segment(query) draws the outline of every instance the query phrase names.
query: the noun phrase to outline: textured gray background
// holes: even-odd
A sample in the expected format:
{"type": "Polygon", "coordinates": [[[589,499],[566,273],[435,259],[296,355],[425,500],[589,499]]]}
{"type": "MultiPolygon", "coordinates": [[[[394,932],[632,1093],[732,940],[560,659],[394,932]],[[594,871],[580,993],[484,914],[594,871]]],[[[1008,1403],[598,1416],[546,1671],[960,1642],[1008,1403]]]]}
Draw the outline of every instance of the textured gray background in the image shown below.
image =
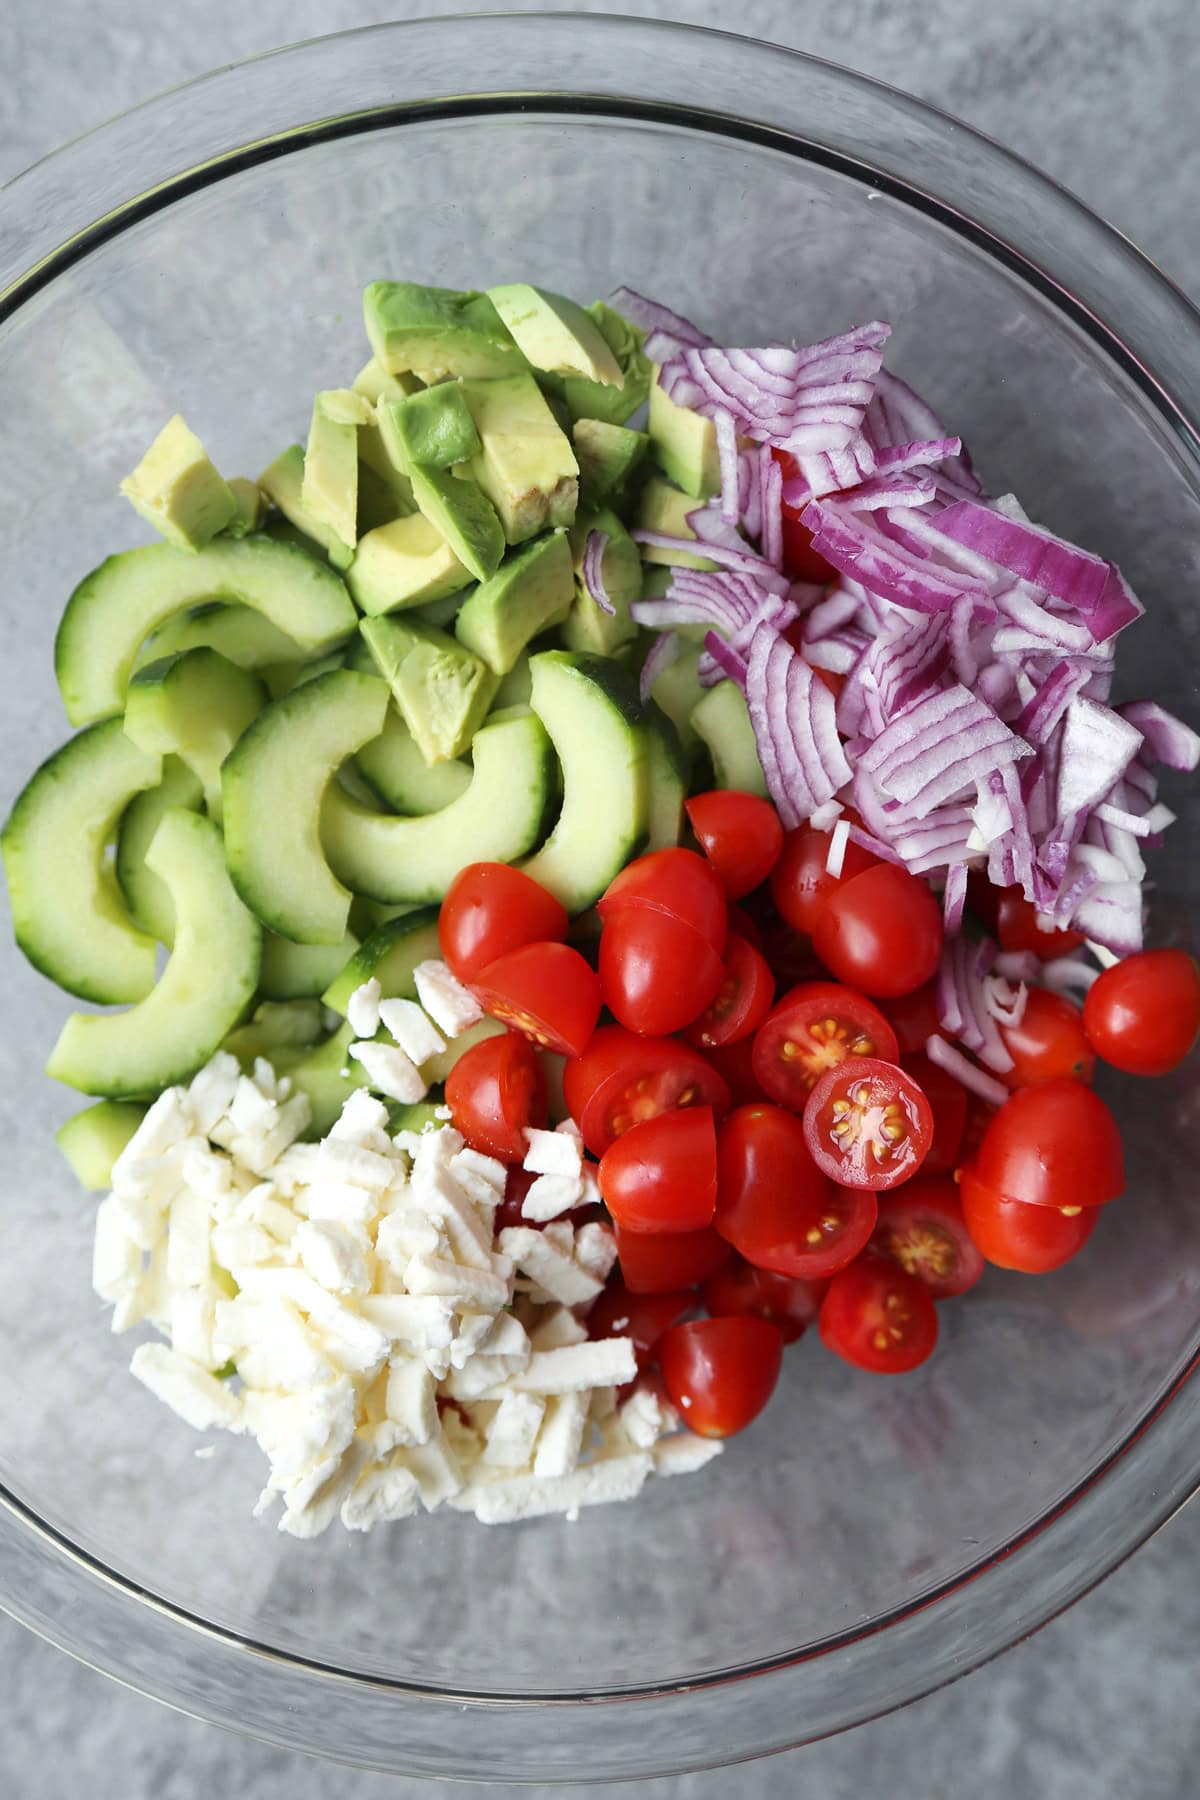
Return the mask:
{"type": "MultiPolygon", "coordinates": [[[[1195,129],[1195,78],[1200,69],[1200,19],[1193,0],[1015,0],[987,8],[950,0],[744,0],[740,8],[713,0],[592,0],[592,8],[720,24],[840,60],[921,95],[1004,141],[1056,176],[1139,243],[1187,291],[1200,296],[1200,240],[1194,205],[1200,186],[1200,138],[1195,129]]],[[[883,1791],[899,1800],[948,1800],[968,1792],[1014,1800],[1188,1800],[1198,1792],[1200,1511],[1192,1508],[1076,1609],[990,1667],[900,1715],[749,1771],[585,1792],[652,1800],[715,1800],[737,1791],[752,1800],[835,1800],[883,1791]]],[[[255,1800],[284,1793],[301,1800],[335,1791],[341,1800],[410,1800],[424,1785],[341,1771],[221,1734],[116,1688],[0,1618],[0,1795],[12,1800],[87,1794],[90,1800],[189,1800],[212,1792],[255,1800]]],[[[169,6],[138,0],[0,0],[0,182],[65,138],[154,92],[219,64],[299,37],[409,13],[440,14],[458,9],[445,0],[375,6],[342,0],[210,0],[169,6]]]]}

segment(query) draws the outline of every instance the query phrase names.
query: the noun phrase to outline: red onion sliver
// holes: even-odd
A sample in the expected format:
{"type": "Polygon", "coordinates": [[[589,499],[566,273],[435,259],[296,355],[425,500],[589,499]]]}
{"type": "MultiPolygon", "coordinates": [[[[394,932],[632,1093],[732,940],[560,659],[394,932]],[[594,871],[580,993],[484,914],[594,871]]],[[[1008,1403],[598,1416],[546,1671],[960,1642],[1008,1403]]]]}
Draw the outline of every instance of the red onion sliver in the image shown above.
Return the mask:
{"type": "Polygon", "coordinates": [[[681,643],[675,631],[668,630],[657,634],[645,659],[639,677],[639,695],[644,706],[650,699],[654,685],[660,674],[677,658],[681,643]]]}
{"type": "Polygon", "coordinates": [[[834,825],[831,835],[829,848],[827,852],[825,867],[826,873],[835,880],[840,879],[844,863],[846,846],[848,841],[850,828],[849,821],[842,818],[834,825]]]}
{"type": "Polygon", "coordinates": [[[609,539],[608,533],[599,529],[592,529],[586,539],[582,567],[584,584],[590,596],[600,610],[611,617],[616,615],[616,607],[608,593],[603,580],[603,562],[609,539]]]}
{"type": "Polygon", "coordinates": [[[929,1060],[949,1073],[966,1088],[986,1103],[999,1108],[1009,1097],[1008,1089],[997,1079],[980,1068],[938,1034],[932,1034],[926,1041],[925,1051],[929,1060]]]}

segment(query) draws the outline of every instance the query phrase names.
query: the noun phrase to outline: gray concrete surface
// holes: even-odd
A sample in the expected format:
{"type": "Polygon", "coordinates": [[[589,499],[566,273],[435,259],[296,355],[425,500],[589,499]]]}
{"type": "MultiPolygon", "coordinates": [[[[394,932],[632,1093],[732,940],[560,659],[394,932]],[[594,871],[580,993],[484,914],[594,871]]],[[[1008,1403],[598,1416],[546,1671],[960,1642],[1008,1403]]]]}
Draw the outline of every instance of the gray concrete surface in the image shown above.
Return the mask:
{"type": "MultiPolygon", "coordinates": [[[[968,1793],[1022,1800],[1180,1800],[1197,1793],[1200,1728],[1195,1696],[1200,1667],[1200,1512],[1192,1508],[1073,1611],[994,1664],[900,1715],[753,1769],[601,1791],[653,1800],[712,1800],[737,1792],[752,1800],[843,1800],[881,1792],[902,1800],[947,1800],[968,1793]]],[[[709,0],[592,0],[592,8],[724,25],[840,60],[924,96],[999,138],[1062,180],[1141,245],[1184,289],[1200,295],[1200,240],[1194,208],[1200,181],[1200,139],[1195,130],[1195,78],[1200,65],[1200,18],[1191,0],[1011,0],[1003,7],[972,7],[958,0],[744,0],[740,8],[709,0]]],[[[247,1800],[310,1800],[333,1791],[342,1800],[407,1800],[428,1786],[327,1767],[222,1734],[126,1693],[0,1618],[0,1794],[7,1800],[190,1800],[213,1792],[247,1800]]],[[[212,66],[307,35],[410,13],[440,14],[458,9],[446,0],[371,5],[350,0],[209,0],[166,7],[141,0],[5,0],[0,18],[0,179],[111,112],[212,66]]]]}

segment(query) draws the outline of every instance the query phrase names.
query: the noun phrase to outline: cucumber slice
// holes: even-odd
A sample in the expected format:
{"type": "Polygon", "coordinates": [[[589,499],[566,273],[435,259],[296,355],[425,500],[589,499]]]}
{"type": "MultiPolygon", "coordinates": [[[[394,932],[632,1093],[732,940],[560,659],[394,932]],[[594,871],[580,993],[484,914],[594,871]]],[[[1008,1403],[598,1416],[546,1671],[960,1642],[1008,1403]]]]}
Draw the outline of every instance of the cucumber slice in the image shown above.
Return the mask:
{"type": "Polygon", "coordinates": [[[438,1101],[434,1099],[403,1105],[396,1105],[389,1108],[389,1127],[394,1132],[405,1130],[421,1134],[427,1129],[438,1129],[445,1121],[438,1116],[438,1101]]]}
{"type": "Polygon", "coordinates": [[[265,1002],[256,1008],[251,1019],[231,1032],[226,1038],[222,1048],[237,1057],[244,1070],[250,1071],[258,1056],[271,1060],[280,1049],[297,1049],[305,1054],[326,1035],[322,1007],[314,998],[285,1002],[265,1002]]]}
{"type": "Polygon", "coordinates": [[[284,1001],[319,997],[358,948],[359,940],[352,932],[347,932],[340,943],[331,945],[301,945],[267,931],[264,936],[260,990],[269,1000],[284,1001]]]}
{"type": "Polygon", "coordinates": [[[115,868],[119,886],[137,923],[170,949],[174,936],[174,908],[165,883],[145,865],[145,856],[165,812],[175,806],[194,812],[202,809],[204,791],[200,779],[177,757],[168,754],[162,758],[162,779],[158,786],[138,795],[128,806],[121,818],[117,840],[115,868]]]}
{"type": "Polygon", "coordinates": [[[651,689],[652,700],[666,715],[676,729],[685,755],[692,756],[699,750],[700,740],[692,721],[693,709],[706,693],[699,681],[697,671],[700,646],[684,642],[675,658],[659,674],[651,689]]]}
{"type": "Polygon", "coordinates": [[[734,682],[725,679],[707,691],[691,710],[691,725],[710,751],[717,786],[768,798],[767,787],[745,698],[734,682]]]}
{"type": "Polygon", "coordinates": [[[18,797],[0,835],[16,940],[29,961],[70,993],[101,1004],[141,1000],[155,985],[156,941],[134,923],[104,853],[131,798],[159,781],[163,759],[132,744],[118,719],[90,727],[61,747],[37,770],[18,797]]]}
{"type": "Polygon", "coordinates": [[[688,785],[687,769],[678,735],[670,721],[660,710],[652,706],[647,712],[645,726],[647,741],[649,784],[646,849],[653,850],[677,846],[683,834],[684,808],[688,785]]]}
{"type": "Polygon", "coordinates": [[[383,997],[416,999],[413,971],[420,962],[441,957],[437,931],[437,908],[423,908],[389,921],[378,928],[363,942],[322,995],[323,1003],[335,1012],[345,1015],[351,994],[371,977],[380,980],[383,997]]]}
{"type": "Polygon", "coordinates": [[[362,1065],[349,1055],[349,1045],[356,1039],[348,1022],[323,1042],[294,1060],[287,1050],[278,1051],[270,1058],[280,1073],[286,1072],[292,1082],[294,1091],[304,1093],[309,1099],[311,1110],[310,1122],[304,1136],[310,1139],[317,1139],[326,1135],[339,1116],[346,1100],[354,1090],[365,1085],[366,1077],[362,1065]]]}
{"type": "Polygon", "coordinates": [[[153,663],[134,674],[128,689],[124,722],[126,734],[145,751],[177,755],[203,784],[206,810],[219,823],[221,818],[221,766],[234,745],[268,700],[265,684],[252,672],[241,668],[210,648],[198,648],[153,663]]]}
{"type": "Polygon", "coordinates": [[[459,798],[471,783],[471,767],[459,759],[428,765],[394,704],[389,709],[380,735],[362,748],[356,759],[358,769],[385,804],[402,814],[420,816],[441,810],[459,798]]]}
{"type": "Polygon", "coordinates": [[[305,654],[321,654],[355,630],[356,613],[340,577],[298,548],[258,533],[241,539],[219,538],[195,554],[161,542],[111,556],[78,585],[68,601],[55,641],[55,669],[68,717],[76,725],[102,719],[121,710],[135,657],[144,640],[171,616],[213,597],[239,601],[253,608],[286,633],[305,654]]]}
{"type": "Polygon", "coordinates": [[[525,854],[540,837],[554,788],[554,756],[544,728],[532,714],[494,720],[477,731],[472,741],[473,774],[469,787],[449,806],[423,817],[406,818],[370,811],[333,784],[327,789],[321,815],[321,836],[331,867],[354,891],[385,902],[429,902],[441,899],[461,867],[479,860],[510,862],[525,854]]]}
{"type": "Polygon", "coordinates": [[[591,906],[623,866],[644,846],[648,823],[649,783],[647,740],[635,683],[613,660],[589,655],[547,651],[531,658],[533,710],[546,727],[563,768],[564,796],[558,821],[544,846],[523,865],[525,872],[556,896],[571,913],[591,906]]]}
{"type": "Polygon", "coordinates": [[[485,1017],[448,1042],[445,1050],[437,1054],[421,1065],[422,1076],[431,1086],[444,1083],[449,1073],[464,1054],[475,1045],[493,1036],[502,1035],[506,1028],[500,1021],[490,1017],[485,1017]]]}
{"type": "Polygon", "coordinates": [[[201,647],[211,648],[241,668],[260,670],[275,664],[298,661],[302,654],[297,643],[263,614],[244,604],[211,602],[172,616],[146,640],[135,657],[135,670],[166,657],[201,647]]]}
{"type": "Polygon", "coordinates": [[[339,669],[304,684],[269,705],[235,746],[222,769],[226,847],[231,876],[242,898],[275,933],[301,943],[338,944],[346,934],[351,894],[333,875],[321,846],[319,824],[323,792],[341,793],[330,779],[339,765],[380,732],[388,703],[388,685],[379,677],[339,669]]]}
{"type": "Polygon", "coordinates": [[[101,1100],[74,1115],[56,1133],[56,1141],[79,1182],[87,1191],[98,1192],[110,1187],[113,1165],[136,1131],[148,1109],[138,1103],[101,1100]]]}
{"type": "Polygon", "coordinates": [[[150,995],[126,1012],[98,1016],[75,1013],[68,1018],[47,1064],[47,1074],[85,1092],[116,1098],[141,1098],[188,1079],[209,1059],[249,1005],[257,987],[261,955],[261,926],[237,895],[227,871],[220,830],[203,816],[177,809],[166,812],[147,854],[147,866],[169,886],[176,917],[175,945],[164,972],[150,995]]]}

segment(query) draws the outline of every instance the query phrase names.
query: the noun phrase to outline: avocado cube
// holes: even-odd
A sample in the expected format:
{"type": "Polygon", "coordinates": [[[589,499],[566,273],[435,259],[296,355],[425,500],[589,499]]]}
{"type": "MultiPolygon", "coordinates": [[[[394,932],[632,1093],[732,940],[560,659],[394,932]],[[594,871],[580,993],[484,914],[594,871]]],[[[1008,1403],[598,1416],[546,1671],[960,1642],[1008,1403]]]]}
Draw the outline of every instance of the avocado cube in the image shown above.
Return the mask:
{"type": "Polygon", "coordinates": [[[234,520],[238,511],[237,499],[208,457],[199,438],[189,428],[181,415],[176,414],[167,422],[132,473],[121,482],[120,490],[139,514],[168,541],[185,550],[199,551],[234,520]]]}
{"type": "Polygon", "coordinates": [[[532,366],[564,377],[575,376],[620,389],[624,384],[624,374],[616,357],[594,319],[574,301],[524,282],[490,288],[488,294],[523,354],[532,366]]]}
{"type": "Polygon", "coordinates": [[[461,389],[478,431],[482,448],[466,467],[496,508],[509,543],[519,543],[550,527],[570,525],[578,502],[578,464],[569,442],[532,375],[524,374],[504,379],[464,381],[461,389]]]}
{"type": "MultiPolygon", "coordinates": [[[[300,445],[291,445],[260,474],[258,486],[293,529],[303,535],[306,547],[326,556],[335,568],[345,569],[353,558],[354,550],[329,527],[311,515],[302,500],[305,453],[300,445]]],[[[266,528],[269,532],[277,529],[269,520],[266,528]]]]}
{"type": "Polygon", "coordinates": [[[466,476],[413,464],[409,474],[416,506],[448,543],[472,576],[481,581],[489,579],[499,565],[505,549],[505,532],[494,506],[479,484],[466,476]]]}
{"type": "Polygon", "coordinates": [[[390,374],[373,355],[356,376],[352,384],[353,390],[375,406],[382,400],[401,401],[409,395],[421,390],[422,384],[418,378],[410,373],[390,374]]]}
{"type": "Polygon", "coordinates": [[[266,511],[266,499],[257,483],[247,477],[231,477],[227,483],[235,500],[237,511],[225,529],[231,536],[241,537],[260,528],[266,511]]]}
{"type": "Polygon", "coordinates": [[[409,477],[390,455],[384,441],[378,417],[373,413],[370,420],[358,426],[359,486],[359,534],[398,516],[411,514],[417,510],[409,477]]]}
{"type": "MultiPolygon", "coordinates": [[[[688,514],[697,509],[697,501],[659,476],[653,476],[646,482],[640,497],[636,520],[637,528],[680,538],[693,538],[695,534],[688,522],[688,514]]],[[[711,570],[717,566],[708,559],[685,552],[643,544],[640,551],[644,562],[711,570]]]]}
{"type": "Polygon", "coordinates": [[[377,667],[388,682],[398,708],[427,765],[461,757],[485,717],[498,684],[496,677],[477,656],[439,629],[412,621],[383,617],[363,620],[359,628],[377,667]]]}
{"type": "Polygon", "coordinates": [[[437,288],[414,283],[380,281],[369,284],[363,296],[364,321],[375,359],[388,374],[397,375],[413,372],[425,380],[438,381],[450,376],[491,377],[523,370],[526,361],[486,294],[437,288]]]}
{"type": "Polygon", "coordinates": [[[580,497],[583,504],[593,508],[610,496],[616,504],[623,498],[629,479],[642,462],[650,439],[646,434],[604,421],[584,418],[575,421],[572,430],[573,445],[580,470],[580,497]]]}
{"type": "Polygon", "coordinates": [[[358,472],[358,425],[371,422],[369,404],[350,390],[332,390],[316,395],[305,456],[300,501],[309,517],[332,532],[338,540],[352,550],[357,538],[358,472]]]}
{"type": "Polygon", "coordinates": [[[508,556],[493,577],[475,589],[458,612],[457,640],[483,659],[497,675],[508,674],[533,636],[566,619],[574,594],[572,555],[567,535],[560,530],[539,538],[508,556]]]}
{"type": "Polygon", "coordinates": [[[441,469],[469,461],[481,450],[478,432],[459,385],[446,381],[388,406],[389,440],[402,455],[405,468],[415,464],[441,469]]]}
{"type": "Polygon", "coordinates": [[[640,597],[643,571],[639,549],[615,513],[603,507],[578,515],[570,534],[574,568],[575,597],[563,630],[563,641],[570,650],[611,656],[636,637],[638,628],[629,611],[631,602],[640,597]],[[597,604],[584,581],[583,564],[587,541],[592,531],[602,531],[608,537],[601,563],[601,573],[606,593],[616,608],[615,614],[608,614],[597,604]]]}
{"type": "Polygon", "coordinates": [[[701,501],[720,491],[721,477],[715,422],[696,411],[676,404],[659,384],[657,376],[649,394],[648,428],[653,456],[670,479],[687,493],[701,501]]]}
{"type": "Polygon", "coordinates": [[[564,399],[572,418],[591,418],[622,425],[646,402],[653,375],[653,366],[642,350],[645,334],[602,300],[583,309],[594,321],[614,355],[623,375],[623,386],[618,388],[577,376],[566,377],[563,386],[564,399]]]}
{"type": "Polygon", "coordinates": [[[421,513],[394,519],[368,532],[359,542],[353,563],[346,572],[346,583],[358,607],[369,615],[376,615],[438,599],[469,585],[471,575],[439,532],[421,513]]]}

